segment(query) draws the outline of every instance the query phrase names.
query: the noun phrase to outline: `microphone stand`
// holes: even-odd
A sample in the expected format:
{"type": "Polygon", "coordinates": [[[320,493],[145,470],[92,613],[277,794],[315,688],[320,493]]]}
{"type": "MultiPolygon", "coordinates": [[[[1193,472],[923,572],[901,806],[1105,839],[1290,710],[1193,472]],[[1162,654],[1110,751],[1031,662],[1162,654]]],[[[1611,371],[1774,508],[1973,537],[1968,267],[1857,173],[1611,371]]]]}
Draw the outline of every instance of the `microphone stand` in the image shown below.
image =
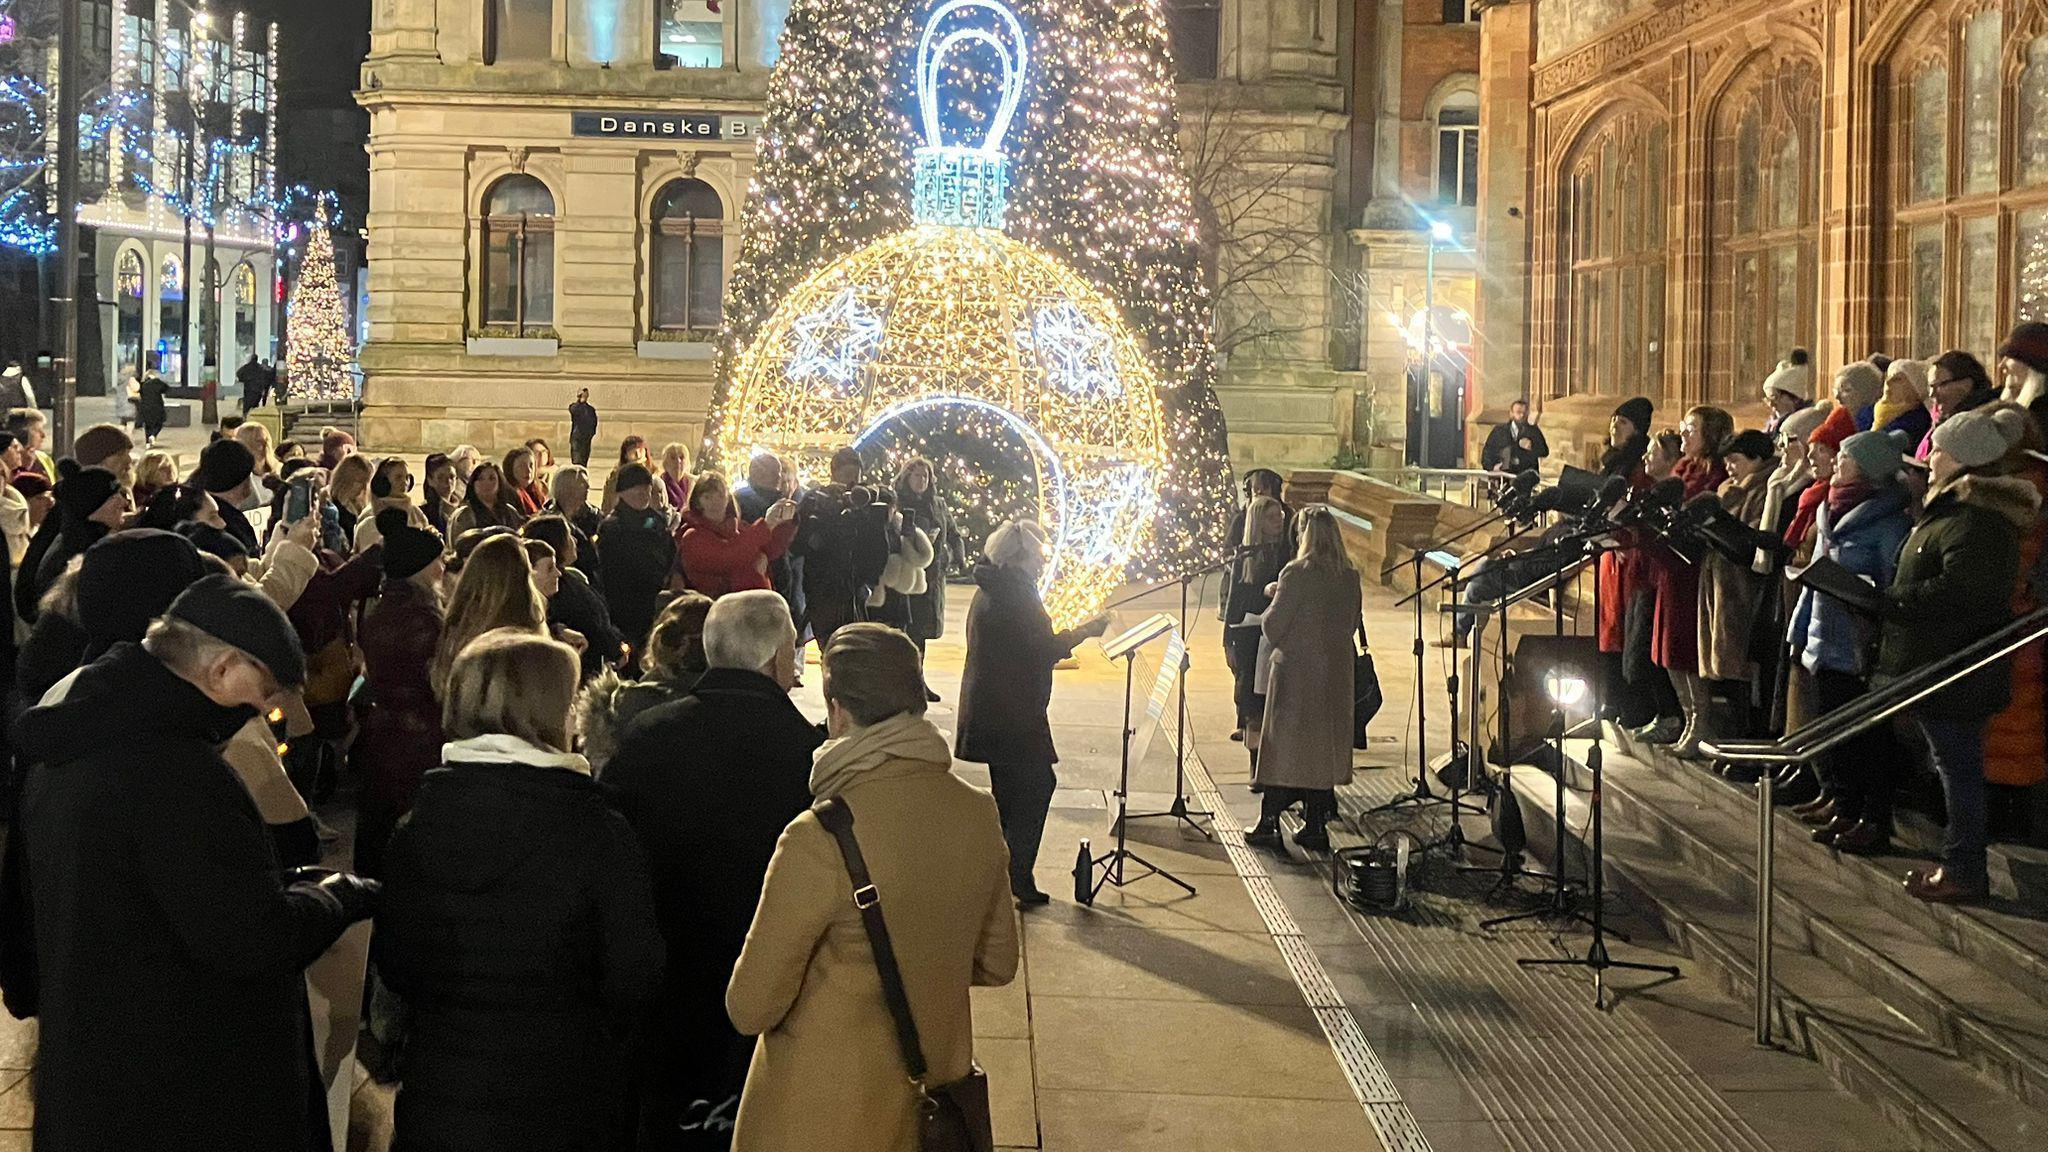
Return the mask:
{"type": "MultiPolygon", "coordinates": [[[[1424,579],[1423,564],[1427,553],[1456,543],[1512,517],[1510,511],[1500,509],[1465,529],[1441,540],[1413,548],[1407,561],[1391,561],[1380,573],[1384,577],[1405,562],[1411,567],[1416,590],[1396,604],[1414,603],[1414,635],[1412,651],[1416,700],[1417,732],[1416,750],[1417,764],[1413,790],[1367,811],[1367,815],[1399,810],[1406,805],[1422,806],[1440,803],[1457,803],[1454,799],[1436,795],[1428,785],[1426,678],[1423,594],[1443,581],[1428,582],[1424,579]]],[[[1456,829],[1458,812],[1480,811],[1459,804],[1452,823],[1456,829]]],[[[1446,574],[1454,583],[1457,571],[1454,567],[1446,574]]],[[[1454,753],[1457,741],[1454,730],[1452,738],[1454,753]]]]}

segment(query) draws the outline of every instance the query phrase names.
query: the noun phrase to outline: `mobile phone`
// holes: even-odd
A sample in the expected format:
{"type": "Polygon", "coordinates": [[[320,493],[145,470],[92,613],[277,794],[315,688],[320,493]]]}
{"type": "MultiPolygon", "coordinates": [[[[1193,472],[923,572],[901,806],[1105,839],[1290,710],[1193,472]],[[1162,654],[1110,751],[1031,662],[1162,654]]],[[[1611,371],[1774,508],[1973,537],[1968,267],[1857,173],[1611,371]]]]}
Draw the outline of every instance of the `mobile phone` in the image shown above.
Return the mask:
{"type": "Polygon", "coordinates": [[[295,523],[305,518],[312,511],[313,499],[313,486],[310,480],[294,479],[289,484],[283,519],[288,523],[295,523]]]}

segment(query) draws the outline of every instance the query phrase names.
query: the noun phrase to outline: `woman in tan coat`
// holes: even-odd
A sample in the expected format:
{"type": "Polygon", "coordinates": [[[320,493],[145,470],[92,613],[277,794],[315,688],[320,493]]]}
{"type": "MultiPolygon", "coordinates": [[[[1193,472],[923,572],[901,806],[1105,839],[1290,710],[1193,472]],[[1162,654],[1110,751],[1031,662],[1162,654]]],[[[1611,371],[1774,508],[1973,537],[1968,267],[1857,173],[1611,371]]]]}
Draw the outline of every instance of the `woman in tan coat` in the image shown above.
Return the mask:
{"type": "Polygon", "coordinates": [[[1363,633],[1360,575],[1347,558],[1335,518],[1326,506],[1307,510],[1297,522],[1300,542],[1296,558],[1281,570],[1270,605],[1264,614],[1263,635],[1273,648],[1259,752],[1252,773],[1262,792],[1262,817],[1246,839],[1277,845],[1279,814],[1298,801],[1303,805],[1304,825],[1295,842],[1305,848],[1327,848],[1324,826],[1336,813],[1334,788],[1352,779],[1355,639],[1363,633]]]}
{"type": "MultiPolygon", "coordinates": [[[[1754,724],[1753,709],[1759,702],[1752,693],[1758,667],[1750,644],[1760,596],[1768,586],[1749,564],[1738,562],[1710,549],[1702,549],[1696,619],[1699,638],[1699,673],[1704,681],[1722,682],[1731,697],[1732,716],[1717,718],[1711,705],[1674,751],[1682,757],[1697,756],[1699,743],[1719,735],[1747,735],[1754,724]]],[[[1764,432],[1747,429],[1727,440],[1722,457],[1728,476],[1715,493],[1723,509],[1752,528],[1762,524],[1776,448],[1764,432]]]]}
{"type": "MultiPolygon", "coordinates": [[[[902,632],[870,622],[838,629],[822,656],[829,740],[817,753],[810,786],[816,799],[843,798],[883,910],[933,1086],[967,1076],[973,1058],[969,987],[1007,984],[1018,970],[1018,936],[1000,822],[991,796],[952,776],[949,742],[924,716],[926,705],[918,651],[902,632]]],[[[728,1013],[740,1033],[759,1036],[731,1144],[735,1152],[913,1152],[917,1145],[916,1100],[843,858],[832,835],[807,811],[784,830],[766,876],[761,899],[726,995],[728,1013]]]]}

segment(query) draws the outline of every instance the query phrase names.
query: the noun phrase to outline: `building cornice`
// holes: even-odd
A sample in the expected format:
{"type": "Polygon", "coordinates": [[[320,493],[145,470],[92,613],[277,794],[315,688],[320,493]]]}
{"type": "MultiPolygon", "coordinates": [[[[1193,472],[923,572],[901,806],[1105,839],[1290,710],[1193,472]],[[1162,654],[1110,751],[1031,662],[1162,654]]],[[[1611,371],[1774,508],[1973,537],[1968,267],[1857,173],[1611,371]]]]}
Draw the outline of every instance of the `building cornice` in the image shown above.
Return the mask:
{"type": "MultiPolygon", "coordinates": [[[[1541,106],[1578,89],[1608,79],[1682,40],[1698,45],[1711,38],[1721,26],[1765,13],[1762,5],[1732,6],[1725,0],[1675,0],[1549,62],[1537,64],[1532,70],[1532,102],[1541,106]]],[[[1770,20],[1811,28],[1819,26],[1823,4],[1816,2],[1768,13],[1770,20]]]]}

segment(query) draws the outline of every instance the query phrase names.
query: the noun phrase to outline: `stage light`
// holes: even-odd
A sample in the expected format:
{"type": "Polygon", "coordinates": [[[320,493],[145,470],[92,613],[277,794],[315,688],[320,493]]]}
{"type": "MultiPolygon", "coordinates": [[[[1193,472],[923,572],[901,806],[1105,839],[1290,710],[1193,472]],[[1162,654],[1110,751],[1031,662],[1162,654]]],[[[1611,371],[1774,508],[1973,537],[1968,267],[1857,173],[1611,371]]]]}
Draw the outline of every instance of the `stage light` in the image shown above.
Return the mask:
{"type": "Polygon", "coordinates": [[[1567,671],[1554,671],[1545,675],[1544,682],[1545,690],[1552,702],[1567,710],[1578,707],[1585,701],[1589,691],[1589,686],[1585,678],[1567,671]]]}

